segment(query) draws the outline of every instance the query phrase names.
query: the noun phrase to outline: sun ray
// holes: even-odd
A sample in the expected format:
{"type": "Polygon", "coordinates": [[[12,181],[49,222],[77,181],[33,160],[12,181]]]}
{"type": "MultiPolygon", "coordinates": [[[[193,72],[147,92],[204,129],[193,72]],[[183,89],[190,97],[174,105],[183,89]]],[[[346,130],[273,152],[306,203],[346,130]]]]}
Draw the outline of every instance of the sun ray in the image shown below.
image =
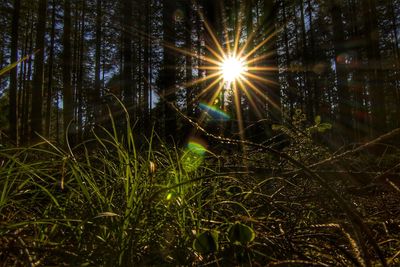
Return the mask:
{"type": "Polygon", "coordinates": [[[246,59],[246,61],[249,65],[254,64],[258,62],[266,59],[272,56],[275,52],[266,52],[268,53],[264,53],[264,54],[257,57],[252,58],[250,59],[246,59]]]}
{"type": "Polygon", "coordinates": [[[203,18],[204,24],[208,32],[215,44],[219,51],[220,51],[221,55],[225,56],[225,53],[221,45],[213,31],[206,20],[205,21],[204,16],[203,18]]]}
{"type": "Polygon", "coordinates": [[[216,78],[220,76],[221,76],[221,72],[216,72],[212,74],[210,74],[208,75],[197,79],[186,83],[182,84],[182,86],[187,87],[189,87],[197,84],[203,82],[207,81],[211,79],[216,78]]]}
{"type": "Polygon", "coordinates": [[[257,51],[273,38],[277,35],[278,31],[276,31],[270,35],[262,41],[251,50],[245,55],[242,57],[246,60],[257,51]]]}
{"type": "Polygon", "coordinates": [[[259,89],[249,80],[245,77],[242,76],[241,79],[257,93],[263,98],[270,104],[275,108],[279,108],[279,105],[278,105],[271,100],[271,98],[270,98],[259,89]]]}
{"type": "Polygon", "coordinates": [[[233,56],[241,56],[236,52],[238,52],[240,37],[242,28],[241,27],[241,22],[238,22],[236,31],[234,41],[233,54],[236,54],[233,56]]]}
{"type": "Polygon", "coordinates": [[[243,75],[249,77],[267,84],[271,84],[278,85],[278,83],[273,81],[266,78],[264,78],[262,77],[249,72],[244,72],[243,75]]]}
{"type": "Polygon", "coordinates": [[[253,31],[247,38],[245,42],[240,50],[241,51],[238,51],[237,55],[238,57],[242,57],[244,52],[253,40],[253,39],[255,35],[255,31],[253,31]]]}
{"type": "Polygon", "coordinates": [[[253,107],[256,114],[258,118],[262,118],[262,116],[261,112],[258,107],[253,98],[249,92],[249,90],[247,90],[241,78],[240,77],[237,81],[239,85],[239,88],[243,91],[251,105],[253,107]]]}
{"type": "Polygon", "coordinates": [[[219,61],[211,58],[204,55],[199,55],[196,53],[189,51],[188,51],[185,49],[177,47],[174,45],[169,44],[164,42],[163,45],[164,46],[169,49],[175,51],[184,55],[192,56],[192,57],[200,59],[205,61],[211,64],[215,64],[215,65],[219,64],[219,61]]]}
{"type": "Polygon", "coordinates": [[[205,48],[220,61],[223,61],[223,56],[222,56],[219,54],[213,49],[209,46],[207,45],[205,45],[205,48]]]}
{"type": "Polygon", "coordinates": [[[250,71],[257,71],[268,72],[276,71],[280,70],[276,67],[260,66],[256,66],[252,67],[247,67],[247,70],[250,71]]]}
{"type": "Polygon", "coordinates": [[[195,67],[194,69],[205,70],[209,70],[220,71],[221,69],[221,67],[219,66],[204,65],[204,66],[195,67]]]}
{"type": "Polygon", "coordinates": [[[237,83],[235,81],[232,85],[233,87],[233,91],[234,99],[236,110],[236,114],[239,126],[239,133],[242,140],[244,140],[244,132],[243,121],[241,103],[241,98],[240,93],[237,87],[237,83]]]}
{"type": "Polygon", "coordinates": [[[230,55],[231,54],[231,50],[229,34],[227,23],[227,20],[224,20],[222,21],[223,25],[223,33],[225,40],[225,45],[227,53],[227,55],[230,55]]]}
{"type": "Polygon", "coordinates": [[[216,84],[220,83],[220,82],[222,79],[221,75],[220,77],[219,77],[214,81],[210,84],[197,95],[192,102],[192,103],[195,102],[200,99],[201,95],[202,96],[212,89],[216,84]]]}
{"type": "MultiPolygon", "coordinates": [[[[204,82],[205,88],[193,94],[188,102],[192,104],[201,100],[199,107],[202,111],[198,119],[199,124],[204,122],[205,118],[217,119],[213,116],[219,112],[223,113],[225,109],[225,100],[226,96],[231,96],[232,104],[236,110],[233,114],[236,114],[240,138],[244,140],[245,136],[244,121],[244,110],[240,107],[243,105],[252,109],[256,117],[261,119],[265,116],[267,111],[266,107],[275,108],[279,108],[270,94],[260,89],[262,85],[277,85],[275,81],[269,79],[265,74],[266,73],[279,71],[278,67],[273,65],[266,65],[266,59],[271,58],[275,55],[276,51],[269,43],[279,32],[279,30],[270,31],[261,35],[264,38],[259,42],[255,43],[255,39],[259,37],[257,29],[265,26],[259,24],[253,32],[248,32],[246,38],[243,37],[243,32],[241,15],[243,12],[239,10],[235,22],[235,27],[232,29],[228,28],[227,21],[222,21],[222,41],[214,31],[212,26],[205,18],[202,12],[198,9],[199,15],[204,24],[203,31],[206,35],[205,39],[205,44],[202,44],[203,52],[194,53],[178,47],[175,45],[166,44],[167,48],[185,55],[189,55],[198,59],[198,66],[191,67],[190,69],[203,70],[198,72],[198,78],[182,85],[188,87],[204,82]],[[220,102],[215,100],[222,96],[220,102]]],[[[221,128],[225,124],[221,122],[221,128]]],[[[203,43],[204,38],[200,39],[203,43]]]]}

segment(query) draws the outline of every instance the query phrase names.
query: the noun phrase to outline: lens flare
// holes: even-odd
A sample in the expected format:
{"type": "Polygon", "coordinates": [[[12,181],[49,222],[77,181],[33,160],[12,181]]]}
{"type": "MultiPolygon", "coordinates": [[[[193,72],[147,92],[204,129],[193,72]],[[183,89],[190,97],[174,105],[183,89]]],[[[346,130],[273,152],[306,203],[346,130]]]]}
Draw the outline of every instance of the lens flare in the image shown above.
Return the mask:
{"type": "Polygon", "coordinates": [[[187,146],[188,150],[190,150],[190,151],[199,155],[204,155],[206,152],[206,148],[202,145],[193,141],[190,141],[187,146]]]}
{"type": "Polygon", "coordinates": [[[197,170],[201,165],[204,162],[205,154],[207,150],[203,145],[197,142],[193,141],[189,141],[185,150],[181,158],[181,162],[183,169],[187,172],[192,172],[197,170]]]}
{"type": "Polygon", "coordinates": [[[215,120],[222,121],[226,121],[230,120],[230,116],[225,112],[217,108],[218,107],[208,105],[204,103],[200,103],[199,105],[200,109],[204,111],[210,117],[215,120]]]}

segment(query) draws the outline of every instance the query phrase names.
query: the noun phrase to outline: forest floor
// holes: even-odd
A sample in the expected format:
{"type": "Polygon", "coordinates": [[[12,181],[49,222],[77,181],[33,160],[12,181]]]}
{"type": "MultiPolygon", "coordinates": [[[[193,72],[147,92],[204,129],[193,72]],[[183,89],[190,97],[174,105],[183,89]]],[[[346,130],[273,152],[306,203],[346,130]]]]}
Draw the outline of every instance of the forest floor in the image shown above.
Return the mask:
{"type": "Polygon", "coordinates": [[[386,145],[379,153],[371,153],[371,148],[398,133],[396,130],[371,142],[341,149],[333,153],[316,143],[307,135],[293,139],[282,151],[266,145],[215,137],[216,145],[211,152],[198,142],[193,142],[183,149],[166,146],[154,134],[139,149],[129,129],[123,139],[109,131],[107,139],[94,136],[93,140],[79,145],[73,149],[57,146],[48,141],[29,148],[3,148],[0,152],[0,266],[251,266],[400,266],[400,163],[400,148],[386,145]]]}

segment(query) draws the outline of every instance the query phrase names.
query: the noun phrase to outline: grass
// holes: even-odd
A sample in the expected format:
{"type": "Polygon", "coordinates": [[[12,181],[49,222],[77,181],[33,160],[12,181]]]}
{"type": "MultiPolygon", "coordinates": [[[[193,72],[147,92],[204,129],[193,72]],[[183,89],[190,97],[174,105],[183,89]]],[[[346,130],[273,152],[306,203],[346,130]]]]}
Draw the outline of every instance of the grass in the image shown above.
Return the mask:
{"type": "MultiPolygon", "coordinates": [[[[356,212],[362,215],[362,222],[372,230],[374,239],[389,265],[399,264],[400,238],[399,223],[395,218],[400,214],[396,204],[399,199],[398,192],[382,190],[364,196],[365,190],[347,195],[348,181],[339,178],[329,180],[325,187],[294,166],[287,159],[270,155],[260,150],[247,148],[247,171],[236,171],[233,166],[226,167],[216,155],[195,144],[181,148],[165,144],[154,132],[139,146],[136,142],[127,116],[125,133],[118,133],[114,123],[111,130],[103,129],[101,133],[93,134],[93,139],[72,148],[57,146],[44,138],[42,143],[28,148],[1,149],[0,157],[0,266],[175,266],[179,265],[232,266],[350,266],[380,265],[379,257],[374,249],[341,206],[330,194],[329,190],[334,190],[349,205],[355,204],[356,212]],[[253,167],[263,166],[264,171],[251,171],[253,167]]],[[[327,151],[316,146],[308,139],[302,143],[294,142],[284,154],[294,160],[308,161],[307,165],[330,155],[327,151]]],[[[241,162],[240,155],[232,153],[224,158],[225,162],[241,162]]]]}

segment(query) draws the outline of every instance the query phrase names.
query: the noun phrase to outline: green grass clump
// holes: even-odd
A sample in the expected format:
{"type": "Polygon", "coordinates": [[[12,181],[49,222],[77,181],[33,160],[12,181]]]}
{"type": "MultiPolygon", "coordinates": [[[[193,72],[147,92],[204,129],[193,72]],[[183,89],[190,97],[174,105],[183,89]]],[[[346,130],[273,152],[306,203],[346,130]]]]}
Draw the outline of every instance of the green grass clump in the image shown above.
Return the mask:
{"type": "MultiPolygon", "coordinates": [[[[238,161],[236,152],[224,157],[225,166],[219,163],[220,158],[209,151],[199,142],[189,142],[186,147],[179,148],[163,143],[154,132],[138,145],[127,115],[124,132],[119,132],[111,117],[111,127],[93,133],[93,139],[73,147],[58,146],[47,140],[32,147],[0,150],[0,266],[184,266],[193,265],[248,266],[269,264],[273,266],[362,266],[366,263],[379,263],[378,257],[364,240],[352,228],[352,221],[328,191],[346,189],[339,179],[327,181],[330,190],[300,171],[297,171],[286,161],[257,150],[249,151],[248,164],[237,171],[229,163],[238,161]]],[[[388,263],[398,264],[399,233],[397,221],[388,219],[398,210],[398,195],[379,192],[363,200],[363,195],[345,196],[349,203],[357,202],[357,211],[364,216],[364,223],[374,230],[388,263]],[[394,206],[387,212],[370,212],[379,205],[394,206]]],[[[287,150],[286,159],[306,158],[312,165],[314,153],[310,139],[292,144],[287,150]]],[[[321,155],[327,152],[321,149],[321,155]]]]}

